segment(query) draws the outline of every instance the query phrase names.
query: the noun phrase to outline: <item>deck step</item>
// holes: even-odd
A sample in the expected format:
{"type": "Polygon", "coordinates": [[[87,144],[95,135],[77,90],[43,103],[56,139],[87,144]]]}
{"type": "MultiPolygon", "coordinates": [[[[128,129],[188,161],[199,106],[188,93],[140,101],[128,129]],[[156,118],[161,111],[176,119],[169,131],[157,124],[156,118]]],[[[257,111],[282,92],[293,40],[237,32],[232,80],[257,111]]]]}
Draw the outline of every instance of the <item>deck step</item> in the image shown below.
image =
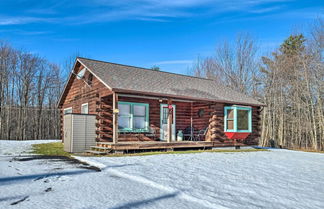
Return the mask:
{"type": "Polygon", "coordinates": [[[108,147],[98,146],[92,146],[89,148],[94,149],[98,149],[107,150],[112,149],[108,147]]]}
{"type": "Polygon", "coordinates": [[[110,145],[114,143],[112,142],[96,142],[97,146],[98,144],[103,145],[110,145]]]}
{"type": "Polygon", "coordinates": [[[87,154],[88,153],[99,155],[103,155],[108,153],[105,151],[106,152],[100,151],[90,150],[86,150],[87,154]]]}

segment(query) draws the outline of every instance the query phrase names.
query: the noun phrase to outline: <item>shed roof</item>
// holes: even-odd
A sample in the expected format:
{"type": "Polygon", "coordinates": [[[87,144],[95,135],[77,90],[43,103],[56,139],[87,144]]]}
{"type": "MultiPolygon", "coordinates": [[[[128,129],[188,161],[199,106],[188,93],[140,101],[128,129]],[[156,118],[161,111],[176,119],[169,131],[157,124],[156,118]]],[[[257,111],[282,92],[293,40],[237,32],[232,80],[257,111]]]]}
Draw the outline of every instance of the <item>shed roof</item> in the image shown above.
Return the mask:
{"type": "Polygon", "coordinates": [[[263,104],[252,98],[223,85],[214,80],[178,74],[160,71],[156,71],[149,69],[119,64],[78,57],[77,60],[87,68],[107,86],[112,90],[118,92],[130,92],[166,96],[171,96],[179,98],[185,98],[199,100],[207,100],[238,104],[245,104],[259,106],[263,106],[263,104]]]}

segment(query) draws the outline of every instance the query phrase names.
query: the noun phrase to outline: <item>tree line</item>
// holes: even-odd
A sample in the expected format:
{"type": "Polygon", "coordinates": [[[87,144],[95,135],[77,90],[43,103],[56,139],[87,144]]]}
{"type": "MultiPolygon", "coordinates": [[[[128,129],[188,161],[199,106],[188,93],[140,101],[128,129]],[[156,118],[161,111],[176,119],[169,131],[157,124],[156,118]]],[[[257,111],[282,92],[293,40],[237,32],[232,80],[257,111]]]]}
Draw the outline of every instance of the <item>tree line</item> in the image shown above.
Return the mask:
{"type": "Polygon", "coordinates": [[[45,59],[26,51],[16,49],[4,42],[0,42],[0,139],[20,140],[37,139],[58,139],[60,134],[59,121],[60,117],[59,112],[56,107],[56,104],[64,84],[59,66],[49,62],[45,59]]]}
{"type": "Polygon", "coordinates": [[[324,49],[324,21],[319,18],[305,34],[301,33],[296,33],[291,35],[275,50],[268,56],[260,56],[260,51],[256,43],[252,37],[246,34],[239,34],[235,43],[224,42],[218,45],[214,55],[203,59],[199,58],[192,69],[192,73],[197,76],[205,77],[214,79],[236,90],[249,95],[257,99],[267,106],[263,108],[262,115],[262,127],[260,145],[265,146],[270,146],[269,142],[274,142],[278,146],[290,148],[320,150],[324,150],[324,65],[323,61],[324,49]]]}

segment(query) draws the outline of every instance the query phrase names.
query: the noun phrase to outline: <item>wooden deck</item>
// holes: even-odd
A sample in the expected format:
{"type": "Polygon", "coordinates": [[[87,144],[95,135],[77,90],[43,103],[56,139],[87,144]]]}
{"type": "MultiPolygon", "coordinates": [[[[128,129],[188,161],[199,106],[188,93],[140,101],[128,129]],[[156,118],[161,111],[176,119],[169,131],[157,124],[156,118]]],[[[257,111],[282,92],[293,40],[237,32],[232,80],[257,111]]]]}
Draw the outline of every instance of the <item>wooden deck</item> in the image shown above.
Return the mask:
{"type": "Polygon", "coordinates": [[[92,148],[89,152],[92,150],[97,152],[93,154],[104,154],[118,152],[138,151],[151,150],[163,150],[186,149],[210,149],[214,147],[220,147],[243,146],[247,145],[240,143],[233,144],[235,143],[225,143],[217,142],[197,141],[193,141],[169,142],[171,143],[166,142],[156,141],[155,142],[151,141],[147,141],[145,142],[120,142],[116,144],[109,142],[97,142],[96,146],[90,147],[92,148]]]}

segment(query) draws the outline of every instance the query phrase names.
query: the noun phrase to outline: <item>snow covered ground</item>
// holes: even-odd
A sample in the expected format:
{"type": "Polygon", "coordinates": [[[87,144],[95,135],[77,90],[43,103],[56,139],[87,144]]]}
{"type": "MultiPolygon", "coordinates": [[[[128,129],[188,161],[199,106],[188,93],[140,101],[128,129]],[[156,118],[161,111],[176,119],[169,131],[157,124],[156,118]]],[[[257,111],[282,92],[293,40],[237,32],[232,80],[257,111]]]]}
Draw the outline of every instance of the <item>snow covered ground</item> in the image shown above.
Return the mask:
{"type": "Polygon", "coordinates": [[[283,150],[274,150],[267,152],[225,153],[210,153],[142,156],[138,157],[77,157],[103,169],[100,172],[82,168],[81,164],[73,164],[65,161],[45,159],[21,161],[14,160],[23,158],[16,156],[30,148],[30,142],[16,142],[0,141],[0,208],[103,208],[107,209],[136,208],[273,208],[324,208],[324,154],[300,152],[283,150]],[[19,152],[12,146],[19,146],[19,152]]]}
{"type": "Polygon", "coordinates": [[[31,145],[34,144],[49,143],[53,142],[57,142],[60,140],[37,140],[23,141],[5,140],[0,140],[0,156],[3,155],[16,155],[27,154],[31,149],[31,145]]]}

